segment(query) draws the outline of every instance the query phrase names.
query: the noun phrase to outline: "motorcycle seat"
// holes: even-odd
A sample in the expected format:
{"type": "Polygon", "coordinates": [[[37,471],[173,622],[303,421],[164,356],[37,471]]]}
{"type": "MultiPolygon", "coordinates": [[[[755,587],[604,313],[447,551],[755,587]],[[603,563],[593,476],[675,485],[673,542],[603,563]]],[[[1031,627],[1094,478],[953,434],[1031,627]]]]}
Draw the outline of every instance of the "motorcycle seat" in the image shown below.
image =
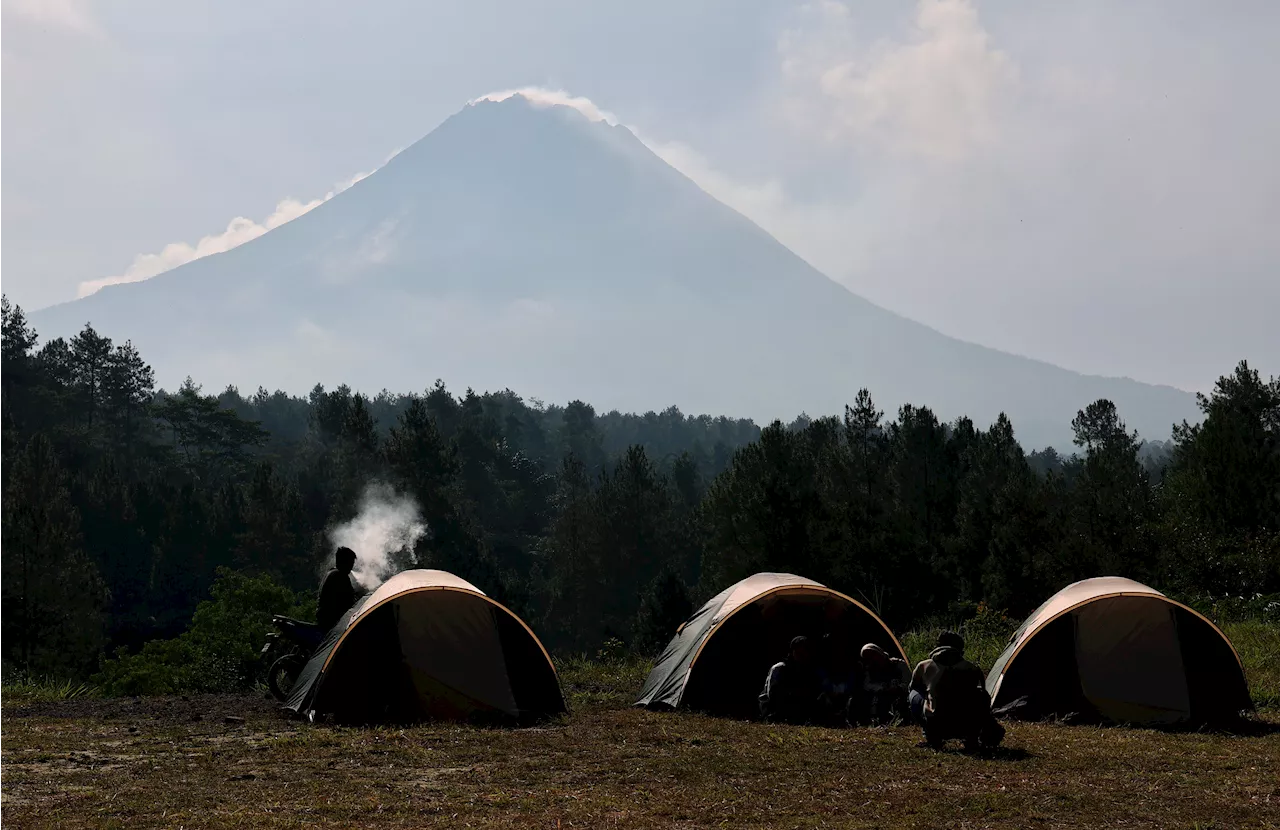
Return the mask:
{"type": "Polygon", "coordinates": [[[305,629],[314,629],[319,627],[317,623],[300,620],[280,615],[274,615],[274,621],[305,629]]]}

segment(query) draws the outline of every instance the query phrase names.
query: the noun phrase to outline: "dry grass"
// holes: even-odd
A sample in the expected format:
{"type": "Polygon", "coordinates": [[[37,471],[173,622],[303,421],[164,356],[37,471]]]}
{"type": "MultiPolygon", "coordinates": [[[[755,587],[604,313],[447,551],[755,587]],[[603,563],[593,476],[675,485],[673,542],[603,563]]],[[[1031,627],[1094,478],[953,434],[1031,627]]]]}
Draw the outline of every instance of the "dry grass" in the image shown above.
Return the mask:
{"type": "Polygon", "coordinates": [[[364,729],[313,727],[284,720],[263,699],[230,697],[33,703],[5,709],[3,724],[3,823],[13,827],[389,827],[913,827],[1280,827],[1280,733],[1250,737],[1032,725],[1012,725],[1003,753],[991,759],[919,749],[913,728],[844,730],[771,726],[682,714],[654,714],[625,707],[638,666],[571,667],[565,679],[576,714],[562,722],[533,730],[484,730],[451,725],[364,729]],[[245,723],[225,722],[228,715],[245,717],[245,723]]]}

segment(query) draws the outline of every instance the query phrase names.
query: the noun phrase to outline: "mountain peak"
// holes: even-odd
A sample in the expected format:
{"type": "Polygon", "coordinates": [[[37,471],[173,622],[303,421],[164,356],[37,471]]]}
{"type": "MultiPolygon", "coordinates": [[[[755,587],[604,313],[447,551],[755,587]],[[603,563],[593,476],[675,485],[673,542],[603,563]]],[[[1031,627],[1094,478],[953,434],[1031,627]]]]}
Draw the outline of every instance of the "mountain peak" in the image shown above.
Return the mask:
{"type": "Polygon", "coordinates": [[[303,392],[315,384],[420,390],[439,377],[457,388],[511,389],[550,400],[586,399],[603,408],[644,411],[676,404],[684,410],[768,419],[804,412],[836,414],[865,385],[888,412],[905,403],[929,405],[945,418],[968,415],[981,424],[1005,410],[1030,444],[1063,443],[1074,411],[1101,397],[1109,398],[1145,437],[1164,438],[1173,422],[1195,417],[1194,399],[1182,392],[1081,375],[958,341],[874,306],[824,276],[744,217],[714,199],[652,152],[618,120],[586,99],[527,87],[476,99],[370,176],[300,217],[230,251],[200,259],[144,282],[119,286],[31,316],[43,336],[73,335],[87,320],[109,337],[131,340],[154,365],[160,383],[172,386],[188,375],[211,387],[233,384],[303,392]]]}
{"type": "Polygon", "coordinates": [[[581,96],[573,96],[562,90],[554,90],[538,87],[524,87],[504,91],[492,92],[468,102],[468,107],[484,104],[496,104],[511,102],[508,106],[540,110],[559,108],[571,109],[589,121],[606,123],[614,127],[620,123],[614,114],[599,107],[589,99],[581,96]]]}

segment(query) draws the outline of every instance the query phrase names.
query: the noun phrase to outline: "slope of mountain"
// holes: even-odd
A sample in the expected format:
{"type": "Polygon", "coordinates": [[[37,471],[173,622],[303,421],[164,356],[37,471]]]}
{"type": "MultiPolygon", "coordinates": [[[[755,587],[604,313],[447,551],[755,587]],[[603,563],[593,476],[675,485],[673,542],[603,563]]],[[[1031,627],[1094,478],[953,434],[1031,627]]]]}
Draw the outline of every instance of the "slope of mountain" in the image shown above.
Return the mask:
{"type": "Polygon", "coordinates": [[[1081,374],[953,339],[873,305],[822,275],[750,221],[717,201],[652,153],[627,128],[589,121],[571,108],[538,107],[519,97],[469,105],[366,179],[301,217],[233,250],[190,263],[144,282],[108,287],[89,297],[36,312],[31,318],[43,336],[70,335],[88,321],[109,337],[134,341],[168,387],[190,375],[211,390],[231,383],[304,392],[315,383],[347,383],[365,391],[422,389],[439,377],[454,387],[504,388],[549,400],[585,399],[600,408],[645,411],[675,404],[684,410],[768,419],[840,412],[863,385],[889,413],[905,402],[927,405],[947,419],[966,413],[983,425],[1006,410],[1025,446],[1067,445],[1073,413],[1099,397],[1112,398],[1131,427],[1152,438],[1167,437],[1172,422],[1197,416],[1192,396],[1176,389],[1081,374]]]}

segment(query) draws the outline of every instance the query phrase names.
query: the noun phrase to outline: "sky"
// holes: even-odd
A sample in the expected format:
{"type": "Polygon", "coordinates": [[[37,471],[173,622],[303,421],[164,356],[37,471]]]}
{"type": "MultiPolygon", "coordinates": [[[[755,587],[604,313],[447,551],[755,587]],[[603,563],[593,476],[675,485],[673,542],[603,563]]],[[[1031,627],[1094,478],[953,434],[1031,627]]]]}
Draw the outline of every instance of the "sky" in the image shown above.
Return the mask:
{"type": "Polygon", "coordinates": [[[475,98],[529,86],[574,97],[630,127],[660,155],[832,277],[873,302],[954,336],[1086,372],[1205,390],[1244,357],[1265,373],[1280,374],[1280,205],[1279,4],[1272,2],[964,0],[819,0],[653,0],[649,3],[465,0],[420,2],[2,0],[0,26],[0,280],[9,299],[31,309],[69,300],[106,282],[140,278],[254,238],[341,191],[475,98]]]}

